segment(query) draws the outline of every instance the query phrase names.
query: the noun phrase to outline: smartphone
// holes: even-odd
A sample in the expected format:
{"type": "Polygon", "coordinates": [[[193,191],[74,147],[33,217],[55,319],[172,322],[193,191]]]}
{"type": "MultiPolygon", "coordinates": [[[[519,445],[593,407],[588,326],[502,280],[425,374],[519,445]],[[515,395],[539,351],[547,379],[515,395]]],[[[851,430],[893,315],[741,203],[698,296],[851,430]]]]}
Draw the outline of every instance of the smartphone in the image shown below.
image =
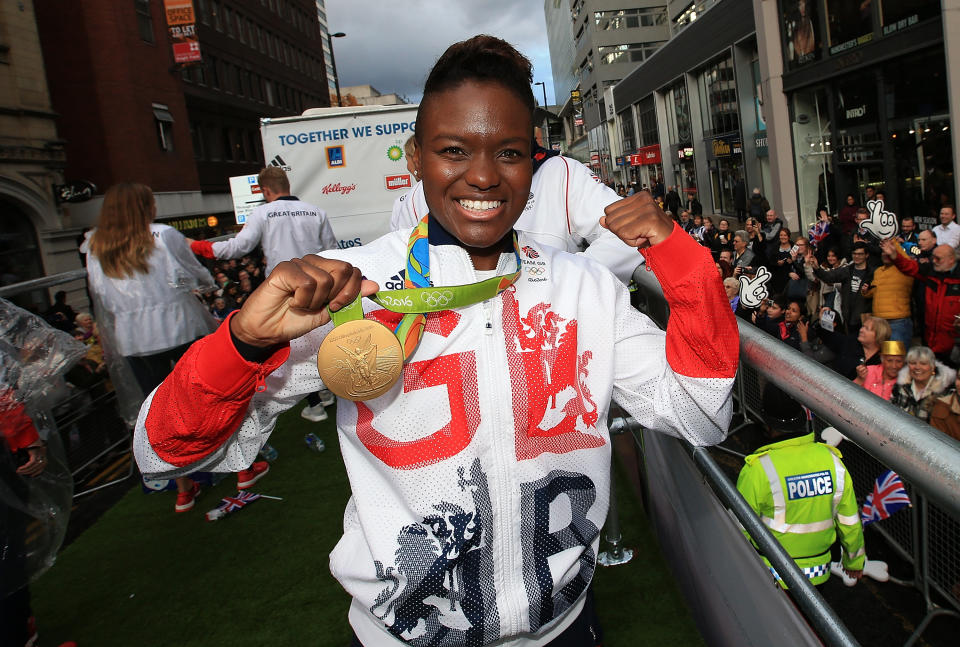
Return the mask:
{"type": "Polygon", "coordinates": [[[795,255],[797,254],[799,250],[799,246],[795,244],[790,250],[791,255],[795,255]]]}

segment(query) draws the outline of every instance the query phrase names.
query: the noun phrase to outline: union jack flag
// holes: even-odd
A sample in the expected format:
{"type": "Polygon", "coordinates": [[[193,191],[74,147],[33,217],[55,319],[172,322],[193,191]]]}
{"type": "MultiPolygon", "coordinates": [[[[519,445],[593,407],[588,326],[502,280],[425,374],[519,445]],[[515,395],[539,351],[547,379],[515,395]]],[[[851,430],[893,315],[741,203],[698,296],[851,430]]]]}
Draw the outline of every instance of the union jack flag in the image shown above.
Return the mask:
{"type": "Polygon", "coordinates": [[[877,478],[872,493],[867,496],[860,514],[862,522],[865,525],[872,522],[885,519],[901,508],[911,506],[911,501],[899,476],[891,470],[887,470],[877,478]]]}
{"type": "Polygon", "coordinates": [[[260,498],[260,494],[256,494],[251,492],[243,491],[234,496],[226,497],[221,500],[224,502],[220,507],[223,511],[227,513],[235,511],[260,498]]]}

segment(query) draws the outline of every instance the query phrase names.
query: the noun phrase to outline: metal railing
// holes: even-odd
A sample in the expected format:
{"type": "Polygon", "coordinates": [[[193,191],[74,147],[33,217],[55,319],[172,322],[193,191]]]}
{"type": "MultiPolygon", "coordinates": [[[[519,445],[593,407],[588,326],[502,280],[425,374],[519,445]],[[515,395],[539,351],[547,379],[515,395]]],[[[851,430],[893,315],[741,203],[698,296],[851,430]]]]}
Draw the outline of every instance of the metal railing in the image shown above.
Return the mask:
{"type": "MultiPolygon", "coordinates": [[[[913,581],[903,583],[914,586],[922,592],[927,612],[906,644],[913,645],[934,618],[945,615],[960,617],[960,496],[960,443],[871,393],[739,318],[741,360],[735,387],[735,414],[743,419],[731,432],[762,420],[761,398],[764,384],[771,381],[813,412],[809,428],[819,433],[829,424],[848,437],[841,447],[861,507],[865,496],[873,491],[875,478],[888,468],[900,475],[912,499],[912,507],[870,525],[914,568],[913,581]],[[943,607],[931,594],[935,591],[951,609],[943,607]]],[[[692,455],[720,498],[727,504],[780,573],[767,539],[780,546],[731,484],[702,449],[693,448],[692,455]],[[738,511],[745,505],[750,512],[749,526],[738,511]]],[[[808,615],[808,619],[831,644],[845,644],[849,633],[834,634],[836,618],[831,611],[811,602],[805,587],[797,587],[785,577],[791,595],[808,615]]],[[[633,277],[640,287],[637,293],[638,307],[665,328],[668,313],[661,289],[651,272],[638,270],[633,277]]]]}

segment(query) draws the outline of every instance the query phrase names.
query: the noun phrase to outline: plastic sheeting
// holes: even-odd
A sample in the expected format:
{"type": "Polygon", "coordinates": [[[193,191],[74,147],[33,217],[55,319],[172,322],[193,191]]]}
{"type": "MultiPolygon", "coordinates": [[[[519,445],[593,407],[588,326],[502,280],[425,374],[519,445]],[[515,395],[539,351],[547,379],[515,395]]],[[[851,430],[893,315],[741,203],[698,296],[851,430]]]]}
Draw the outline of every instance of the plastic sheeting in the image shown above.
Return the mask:
{"type": "Polygon", "coordinates": [[[22,407],[30,417],[40,437],[47,442],[47,459],[44,471],[36,477],[23,477],[16,474],[17,458],[0,437],[0,597],[5,597],[25,585],[52,565],[66,531],[73,493],[72,477],[50,410],[66,391],[62,376],[86,354],[86,346],[66,333],[53,328],[40,318],[0,298],[0,426],[13,420],[13,412],[22,407]]]}

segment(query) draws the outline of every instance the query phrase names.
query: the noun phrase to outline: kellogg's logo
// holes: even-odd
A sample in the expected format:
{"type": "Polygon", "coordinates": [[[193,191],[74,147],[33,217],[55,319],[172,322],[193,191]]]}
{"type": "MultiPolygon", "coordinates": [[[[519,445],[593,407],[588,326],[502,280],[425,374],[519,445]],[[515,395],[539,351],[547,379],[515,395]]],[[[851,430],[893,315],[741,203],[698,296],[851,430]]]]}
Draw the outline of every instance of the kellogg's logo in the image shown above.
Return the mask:
{"type": "Polygon", "coordinates": [[[356,183],[348,184],[342,184],[339,182],[334,183],[330,183],[323,187],[322,192],[325,196],[332,193],[339,193],[342,195],[347,195],[356,189],[357,187],[356,183]]]}
{"type": "Polygon", "coordinates": [[[412,186],[410,174],[401,174],[399,175],[391,175],[385,176],[386,190],[395,190],[409,188],[412,186]]]}
{"type": "Polygon", "coordinates": [[[535,259],[539,258],[539,254],[536,250],[529,246],[525,246],[521,248],[525,255],[529,258],[535,259]]]}

